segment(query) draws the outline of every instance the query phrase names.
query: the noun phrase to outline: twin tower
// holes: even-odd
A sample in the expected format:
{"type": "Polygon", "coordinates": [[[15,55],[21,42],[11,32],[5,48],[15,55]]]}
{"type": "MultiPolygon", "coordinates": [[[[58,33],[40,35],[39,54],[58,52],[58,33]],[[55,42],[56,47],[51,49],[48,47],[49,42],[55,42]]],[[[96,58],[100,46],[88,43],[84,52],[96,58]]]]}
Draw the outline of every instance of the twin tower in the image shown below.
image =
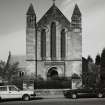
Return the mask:
{"type": "Polygon", "coordinates": [[[53,78],[51,77],[56,76],[63,77],[61,76],[69,77],[71,78],[74,74],[78,75],[81,79],[82,67],[82,36],[81,17],[81,13],[79,9],[77,4],[75,5],[71,19],[71,22],[68,20],[58,8],[55,4],[52,5],[44,15],[37,23],[36,20],[36,15],[32,4],[30,4],[30,5],[27,12],[26,21],[26,52],[27,70],[29,75],[35,75],[37,72],[37,76],[41,76],[44,79],[53,78]]]}

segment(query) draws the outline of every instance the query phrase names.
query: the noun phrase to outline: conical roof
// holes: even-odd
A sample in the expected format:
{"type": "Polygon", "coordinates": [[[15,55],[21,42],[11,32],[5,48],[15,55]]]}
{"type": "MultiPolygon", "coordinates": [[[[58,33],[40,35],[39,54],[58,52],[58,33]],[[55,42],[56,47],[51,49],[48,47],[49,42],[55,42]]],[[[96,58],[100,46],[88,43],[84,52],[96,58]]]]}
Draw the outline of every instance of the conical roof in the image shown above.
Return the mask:
{"type": "Polygon", "coordinates": [[[34,9],[33,5],[31,4],[33,3],[31,3],[28,9],[27,14],[28,15],[36,15],[34,9]]]}
{"type": "Polygon", "coordinates": [[[76,3],[73,13],[73,15],[76,15],[81,16],[81,13],[79,8],[77,4],[76,3]]]}

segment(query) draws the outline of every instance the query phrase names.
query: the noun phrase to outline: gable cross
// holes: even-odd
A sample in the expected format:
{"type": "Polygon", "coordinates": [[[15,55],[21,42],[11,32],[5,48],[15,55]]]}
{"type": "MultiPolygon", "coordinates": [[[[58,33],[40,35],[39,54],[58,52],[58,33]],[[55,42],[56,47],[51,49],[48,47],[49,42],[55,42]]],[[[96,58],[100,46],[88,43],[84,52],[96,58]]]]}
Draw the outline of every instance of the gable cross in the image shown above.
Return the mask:
{"type": "Polygon", "coordinates": [[[57,0],[53,0],[53,4],[55,5],[55,1],[57,0]]]}

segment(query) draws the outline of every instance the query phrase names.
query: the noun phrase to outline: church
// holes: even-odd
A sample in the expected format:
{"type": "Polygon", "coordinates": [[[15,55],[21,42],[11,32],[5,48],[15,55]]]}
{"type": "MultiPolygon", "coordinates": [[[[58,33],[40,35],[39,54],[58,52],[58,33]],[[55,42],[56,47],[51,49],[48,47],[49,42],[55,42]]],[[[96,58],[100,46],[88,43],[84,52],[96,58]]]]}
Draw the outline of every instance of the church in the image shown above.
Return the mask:
{"type": "Polygon", "coordinates": [[[19,73],[20,76],[23,76],[30,79],[30,80],[34,80],[36,78],[40,77],[44,80],[51,80],[55,77],[61,78],[64,77],[69,78],[72,82],[72,88],[75,88],[77,84],[82,84],[82,36],[82,15],[79,8],[77,4],[76,4],[74,8],[73,13],[69,13],[67,14],[72,14],[71,18],[71,22],[68,20],[56,5],[55,2],[52,5],[45,14],[41,18],[38,22],[36,18],[37,17],[33,6],[31,3],[27,11],[26,16],[26,55],[24,56],[12,56],[11,60],[12,64],[14,62],[19,62],[19,66],[21,69],[19,73]]]}
{"type": "Polygon", "coordinates": [[[59,9],[54,2],[52,5],[44,15],[38,22],[36,19],[36,14],[33,6],[31,3],[27,11],[26,16],[26,74],[30,75],[30,76],[34,75],[35,76],[40,76],[44,79],[50,79],[54,77],[54,76],[63,77],[71,77],[75,74],[79,76],[77,77],[81,77],[82,71],[82,22],[81,24],[82,19],[82,15],[79,8],[77,4],[75,6],[72,14],[71,21],[72,22],[69,21],[59,9]]]}

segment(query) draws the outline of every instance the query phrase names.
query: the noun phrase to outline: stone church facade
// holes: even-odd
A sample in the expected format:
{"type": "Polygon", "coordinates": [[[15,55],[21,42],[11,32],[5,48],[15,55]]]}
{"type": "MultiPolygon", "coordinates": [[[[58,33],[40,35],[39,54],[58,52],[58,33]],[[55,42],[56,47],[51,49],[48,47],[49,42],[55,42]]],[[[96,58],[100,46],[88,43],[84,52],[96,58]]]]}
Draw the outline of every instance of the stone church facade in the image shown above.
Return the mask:
{"type": "Polygon", "coordinates": [[[41,76],[44,79],[52,78],[53,76],[66,77],[72,77],[73,74],[78,74],[76,75],[81,76],[82,70],[82,37],[81,18],[81,13],[79,9],[77,4],[75,5],[71,19],[71,22],[68,20],[58,8],[55,4],[52,5],[44,15],[37,23],[36,20],[36,15],[32,4],[31,4],[28,9],[26,17],[26,64],[27,74],[31,76],[32,75],[36,76],[36,72],[37,74],[37,76],[41,76]]]}

